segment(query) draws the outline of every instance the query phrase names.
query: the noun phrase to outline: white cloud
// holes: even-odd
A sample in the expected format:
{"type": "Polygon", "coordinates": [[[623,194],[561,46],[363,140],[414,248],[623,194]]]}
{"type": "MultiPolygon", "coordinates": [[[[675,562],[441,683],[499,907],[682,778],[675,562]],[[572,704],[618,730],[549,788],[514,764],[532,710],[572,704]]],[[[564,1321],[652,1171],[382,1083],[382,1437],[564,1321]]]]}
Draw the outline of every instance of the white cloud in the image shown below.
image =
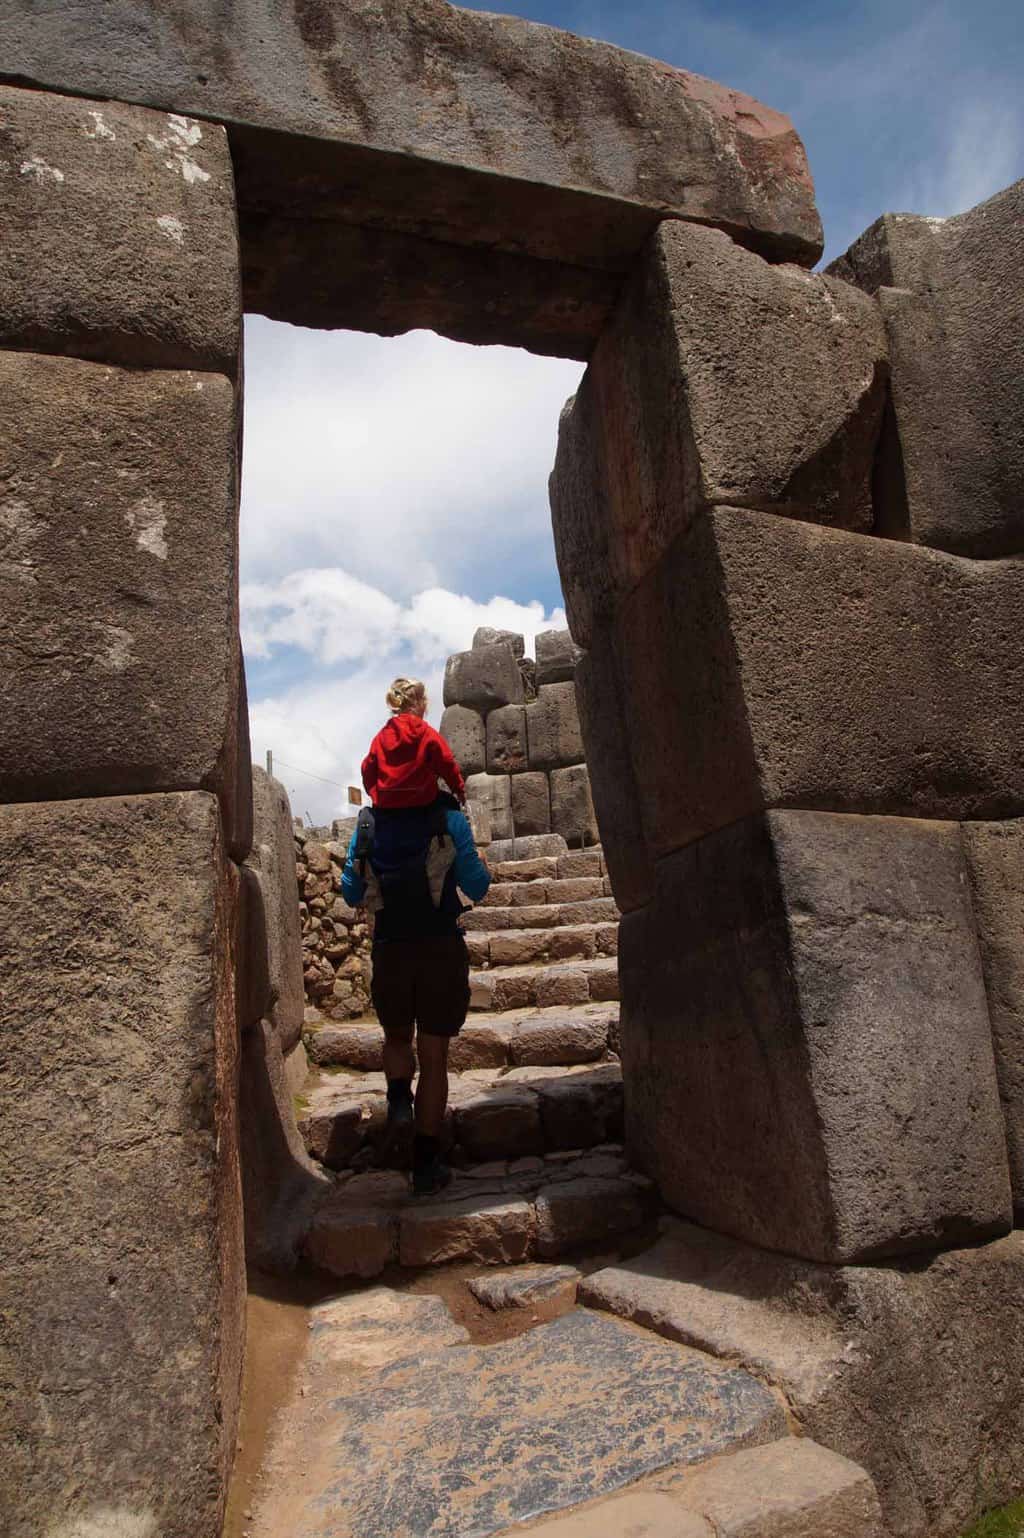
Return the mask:
{"type": "Polygon", "coordinates": [[[262,763],[269,748],[274,753],[275,771],[288,788],[296,814],[309,814],[317,824],[347,813],[345,787],[360,784],[359,766],[372,737],[388,717],[383,693],[394,675],[411,672],[425,680],[430,698],[429,718],[435,726],[440,722],[444,664],[450,653],[469,648],[475,630],[483,624],[524,634],[529,655],[539,631],[566,626],[562,608],[547,612],[540,602],[519,603],[499,595],[484,602],[438,588],[423,590],[402,605],[339,568],[292,572],[273,583],[246,584],[242,592],[242,628],[247,657],[269,659],[286,646],[309,657],[309,671],[298,681],[252,702],[250,711],[253,757],[262,763]]]}
{"type": "Polygon", "coordinates": [[[1019,105],[988,98],[961,103],[950,115],[941,152],[933,163],[923,166],[909,182],[906,200],[908,209],[932,216],[946,217],[965,212],[1000,191],[1024,173],[1024,116],[1019,105]]]}
{"type": "Polygon", "coordinates": [[[337,566],[399,599],[436,584],[454,586],[492,560],[497,569],[511,561],[521,568],[537,561],[553,567],[546,479],[553,462],[560,409],[579,382],[582,364],[536,357],[516,349],[459,345],[424,331],[389,340],[370,335],[305,331],[249,316],[246,326],[246,413],[242,511],[243,575],[255,581],[297,568],[337,566]]]}

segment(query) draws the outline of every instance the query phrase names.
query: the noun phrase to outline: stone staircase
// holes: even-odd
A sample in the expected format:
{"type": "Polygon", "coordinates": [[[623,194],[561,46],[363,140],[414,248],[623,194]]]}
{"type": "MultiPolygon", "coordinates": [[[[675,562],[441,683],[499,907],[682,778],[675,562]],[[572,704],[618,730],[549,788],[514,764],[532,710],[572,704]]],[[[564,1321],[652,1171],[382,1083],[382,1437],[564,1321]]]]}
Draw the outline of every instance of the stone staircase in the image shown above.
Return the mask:
{"type": "Polygon", "coordinates": [[[569,852],[561,837],[545,835],[494,847],[489,859],[493,883],[484,901],[464,918],[471,963],[471,1015],[452,1047],[450,1093],[444,1136],[446,1155],[457,1172],[451,1187],[427,1203],[411,1201],[403,1171],[409,1160],[409,1140],[397,1142],[388,1131],[381,1031],[374,1020],[335,1024],[311,1018],[304,1037],[313,1070],[300,1101],[299,1124],[309,1155],[335,1174],[335,1186],[317,1213],[306,1242],[306,1256],[334,1275],[372,1277],[391,1264],[419,1266],[460,1259],[496,1263],[559,1255],[642,1231],[655,1211],[651,1184],[628,1170],[622,1151],[623,1105],[618,1046],[617,912],[599,848],[569,852]]]}

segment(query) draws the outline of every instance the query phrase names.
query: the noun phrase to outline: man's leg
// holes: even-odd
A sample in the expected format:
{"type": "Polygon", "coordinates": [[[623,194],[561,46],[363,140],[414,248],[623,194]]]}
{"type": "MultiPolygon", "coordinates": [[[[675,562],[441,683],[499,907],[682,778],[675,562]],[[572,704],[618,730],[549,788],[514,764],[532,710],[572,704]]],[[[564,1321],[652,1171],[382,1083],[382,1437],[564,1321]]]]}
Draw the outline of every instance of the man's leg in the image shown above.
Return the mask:
{"type": "Polygon", "coordinates": [[[447,1036],[430,1035],[420,1030],[417,1040],[420,1075],[415,1099],[416,1134],[440,1140],[448,1097],[448,1059],[450,1040],[447,1036]]]}
{"type": "Polygon", "coordinates": [[[409,1124],[413,1121],[412,1082],[416,1069],[416,1061],[412,1045],[415,1013],[413,986],[403,946],[386,944],[374,948],[372,990],[373,1003],[384,1032],[383,1065],[387,1081],[388,1121],[391,1128],[409,1124]]]}

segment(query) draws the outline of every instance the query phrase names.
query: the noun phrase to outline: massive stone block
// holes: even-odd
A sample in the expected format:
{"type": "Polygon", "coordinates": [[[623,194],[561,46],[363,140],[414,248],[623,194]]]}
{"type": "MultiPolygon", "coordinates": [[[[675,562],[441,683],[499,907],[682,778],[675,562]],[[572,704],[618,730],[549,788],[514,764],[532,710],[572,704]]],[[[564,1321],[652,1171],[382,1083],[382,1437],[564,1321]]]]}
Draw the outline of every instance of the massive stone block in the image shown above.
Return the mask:
{"type": "Polygon", "coordinates": [[[573,406],[563,414],[551,494],[557,555],[573,635],[589,646],[594,624],[646,575],[701,508],[729,503],[862,531],[872,527],[871,477],[885,398],[888,351],[878,304],[845,283],[790,266],[772,266],[719,231],[668,222],[652,237],[593,355],[573,406]]]}
{"type": "Polygon", "coordinates": [[[591,791],[589,774],[585,763],[553,771],[550,776],[551,790],[551,830],[561,834],[572,848],[599,842],[599,832],[591,791]]]}
{"type": "Polygon", "coordinates": [[[485,716],[493,709],[510,704],[521,704],[523,700],[522,676],[511,648],[502,643],[452,655],[447,660],[444,679],[443,694],[445,706],[460,705],[472,709],[485,716]]]}
{"type": "Polygon", "coordinates": [[[510,786],[512,817],[516,836],[545,835],[551,833],[551,800],[549,778],[546,773],[524,773],[513,776],[510,786]]]}
{"type": "Polygon", "coordinates": [[[536,663],[537,668],[536,681],[539,685],[572,681],[582,653],[581,648],[577,646],[568,630],[553,630],[538,633],[535,639],[536,663]]]}
{"type": "Polygon", "coordinates": [[[231,160],[223,127],[107,101],[97,102],[0,86],[0,222],[5,232],[0,256],[0,344],[139,366],[194,369],[236,374],[241,326],[237,225],[231,160]]]}
{"type": "Polygon", "coordinates": [[[1000,819],[1024,811],[1024,566],[1012,561],[980,563],[912,546],[742,510],[718,509],[700,518],[624,605],[611,634],[623,673],[625,711],[648,844],[659,856],[768,805],[962,819],[1000,819]]]}
{"type": "Polygon", "coordinates": [[[576,671],[575,686],[593,800],[607,867],[618,908],[625,913],[646,903],[653,892],[654,870],[643,828],[640,793],[633,766],[618,659],[605,631],[595,636],[591,651],[582,655],[576,671]]]}
{"type": "Polygon", "coordinates": [[[1024,472],[1024,407],[1019,384],[1024,365],[1024,285],[1019,281],[1024,259],[1024,180],[971,211],[946,220],[887,214],[873,226],[829,270],[879,297],[885,314],[892,359],[892,394],[903,475],[888,483],[885,516],[892,530],[920,543],[976,557],[999,557],[1024,551],[1024,507],[1020,493],[1024,472]]]}
{"type": "Polygon", "coordinates": [[[257,766],[252,766],[255,840],[246,864],[257,876],[262,894],[265,917],[270,996],[268,1017],[278,1034],[282,1052],[286,1054],[301,1036],[305,1006],[302,957],[302,942],[295,869],[295,849],[292,814],[285,786],[257,766]]]}
{"type": "Polygon", "coordinates": [[[1024,1219],[1024,944],[1024,821],[1014,820],[1006,822],[962,824],[961,831],[968,869],[994,1041],[996,1066],[1005,1121],[1015,1212],[1019,1225],[1024,1219]]]}
{"type": "Polygon", "coordinates": [[[517,660],[525,657],[525,637],[519,633],[485,626],[481,626],[475,631],[472,642],[472,649],[476,650],[482,647],[503,644],[509,646],[517,660]]]}
{"type": "Polygon", "coordinates": [[[487,771],[492,774],[515,774],[525,770],[528,765],[526,722],[524,706],[510,705],[491,711],[486,722],[487,756],[487,771]]]}
{"type": "Polygon", "coordinates": [[[274,7],[248,0],[225,13],[205,0],[183,0],[171,28],[158,0],[112,0],[100,10],[26,15],[17,0],[6,0],[0,13],[5,41],[3,72],[20,81],[225,120],[237,167],[243,220],[336,221],[461,245],[517,253],[575,269],[624,272],[646,236],[665,215],[721,225],[771,256],[813,264],[821,251],[821,230],[803,148],[788,119],[739,92],[614,47],[513,18],[485,15],[428,0],[390,0],[372,12],[352,3],[274,7]]]}
{"type": "Polygon", "coordinates": [[[461,705],[450,705],[444,710],[440,725],[440,733],[448,742],[465,775],[481,773],[486,770],[486,728],[484,719],[477,711],[461,705]]]}
{"type": "Polygon", "coordinates": [[[223,852],[217,803],[208,793],[183,793],[0,807],[0,968],[4,977],[4,1048],[0,1070],[4,1180],[0,1189],[0,1224],[12,1263],[4,1267],[0,1308],[0,1420],[6,1429],[0,1463],[0,1501],[12,1538],[32,1538],[109,1511],[168,1538],[218,1538],[226,1478],[233,1458],[241,1365],[244,1291],[236,1115],[238,1065],[231,941],[237,875],[223,852]]]}
{"type": "Polygon", "coordinates": [[[0,751],[0,799],[37,800],[191,787],[213,789],[220,795],[230,853],[240,859],[248,852],[251,832],[251,780],[237,613],[237,402],[232,384],[221,375],[123,371],[77,360],[0,352],[0,526],[4,534],[0,606],[7,618],[5,663],[0,672],[0,716],[6,724],[0,751]]]}
{"type": "Polygon", "coordinates": [[[467,801],[483,805],[487,820],[488,840],[512,839],[514,832],[511,807],[511,783],[509,775],[494,775],[483,773],[466,778],[467,801]]]}
{"type": "Polygon", "coordinates": [[[620,947],[628,1138],[634,1155],[678,1213],[768,1248],[834,1264],[976,1241],[1007,1231],[1011,1224],[1009,1173],[988,1013],[958,828],[954,824],[778,811],[739,823],[658,863],[654,901],[622,919],[620,947]]]}
{"type": "Polygon", "coordinates": [[[525,710],[530,769],[549,770],[583,762],[584,751],[573,682],[540,686],[536,699],[525,710]]]}

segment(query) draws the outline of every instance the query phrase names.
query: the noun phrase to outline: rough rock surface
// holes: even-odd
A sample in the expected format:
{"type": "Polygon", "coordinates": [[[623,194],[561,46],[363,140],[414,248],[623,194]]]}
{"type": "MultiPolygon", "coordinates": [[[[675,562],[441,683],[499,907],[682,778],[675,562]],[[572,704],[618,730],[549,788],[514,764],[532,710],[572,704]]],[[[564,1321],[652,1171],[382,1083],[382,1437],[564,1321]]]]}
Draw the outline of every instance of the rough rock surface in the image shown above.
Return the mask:
{"type": "Polygon", "coordinates": [[[223,375],[118,370],[87,362],[27,353],[0,353],[0,525],[4,532],[4,558],[0,568],[0,608],[7,617],[7,664],[0,674],[0,716],[8,724],[0,750],[0,799],[17,802],[195,787],[219,793],[230,853],[241,860],[251,842],[252,796],[237,613],[236,396],[223,375]]]}
{"type": "Polygon", "coordinates": [[[775,1439],[785,1431],[782,1412],[774,1397],[750,1376],[598,1314],[577,1311],[492,1348],[449,1345],[434,1353],[396,1361],[343,1385],[324,1416],[297,1425],[293,1450],[310,1471],[301,1499],[289,1507],[267,1500],[253,1525],[254,1538],[295,1531],[319,1538],[344,1530],[363,1537],[408,1529],[428,1538],[471,1532],[486,1538],[526,1520],[620,1488],[654,1470],[696,1462],[722,1451],[775,1439]]]}
{"type": "Polygon", "coordinates": [[[216,800],[207,793],[182,793],[1,807],[0,812],[0,968],[4,983],[4,1049],[0,1069],[4,1138],[0,1217],[5,1246],[18,1263],[5,1269],[0,1316],[0,1420],[5,1428],[0,1497],[12,1538],[32,1538],[100,1508],[127,1508],[167,1538],[217,1538],[234,1444],[242,1354],[244,1279],[236,1117],[237,1044],[231,935],[238,877],[224,855],[216,800]]]}
{"type": "Polygon", "coordinates": [[[804,1437],[790,1437],[700,1465],[673,1486],[679,1500],[707,1520],[716,1538],[886,1538],[878,1498],[872,1479],[863,1468],[804,1437]]]}
{"type": "Polygon", "coordinates": [[[744,510],[721,508],[703,516],[624,605],[611,636],[621,662],[631,751],[649,846],[657,857],[768,805],[952,819],[1001,819],[1024,812],[1024,646],[1024,565],[1013,561],[977,562],[917,547],[744,510]]]}
{"type": "Polygon", "coordinates": [[[306,1023],[316,1028],[324,1021],[344,1020],[363,1016],[369,1005],[372,934],[365,912],[347,906],[338,888],[351,836],[324,842],[296,828],[294,877],[298,882],[298,910],[301,927],[303,984],[308,1005],[306,1023]]]}
{"type": "Polygon", "coordinates": [[[550,770],[581,763],[585,757],[580,731],[574,684],[570,682],[545,685],[538,687],[537,699],[525,708],[530,768],[534,770],[550,770]]]}
{"type": "Polygon", "coordinates": [[[485,715],[496,708],[512,704],[521,704],[523,700],[522,676],[511,648],[503,643],[451,655],[446,662],[443,690],[445,707],[457,704],[474,709],[485,715]]]}
{"type": "Polygon", "coordinates": [[[597,844],[600,837],[588,769],[585,764],[578,764],[570,767],[555,769],[550,774],[551,818],[553,831],[560,833],[575,847],[597,844]]]}
{"type": "Polygon", "coordinates": [[[490,848],[494,848],[495,844],[513,837],[510,776],[506,775],[478,774],[466,778],[467,802],[481,804],[486,812],[492,840],[490,848]]]}
{"type": "Polygon", "coordinates": [[[591,650],[582,657],[576,675],[576,692],[595,814],[602,831],[602,846],[617,905],[624,912],[644,905],[652,895],[654,874],[643,827],[640,792],[634,769],[623,698],[620,665],[606,632],[594,635],[591,650]]]}
{"type": "Polygon", "coordinates": [[[253,847],[245,862],[259,880],[265,915],[270,996],[268,1017],[278,1034],[283,1054],[291,1050],[301,1035],[305,1006],[300,915],[296,887],[293,822],[288,795],[283,785],[258,766],[253,766],[254,826],[253,847]]]}
{"type": "Polygon", "coordinates": [[[768,1248],[835,1263],[983,1240],[1011,1227],[1009,1173],[990,1026],[959,832],[955,824],[777,811],[736,825],[658,863],[655,901],[622,922],[623,1056],[627,1084],[627,1141],[634,1161],[656,1180],[673,1210],[768,1248]]]}
{"type": "Polygon", "coordinates": [[[486,770],[486,723],[478,712],[462,705],[450,705],[444,710],[440,725],[440,733],[448,742],[465,775],[481,773],[486,770]]]}
{"type": "MultiPolygon", "coordinates": [[[[356,5],[272,8],[247,0],[225,18],[205,0],[185,0],[171,29],[157,0],[112,0],[101,12],[25,16],[11,0],[4,6],[5,73],[34,84],[225,120],[236,168],[248,267],[257,286],[266,262],[259,246],[263,227],[330,222],[461,246],[521,254],[563,271],[624,272],[654,225],[666,215],[719,224],[768,254],[813,265],[821,251],[821,228],[803,148],[788,119],[753,99],[696,75],[552,28],[421,0],[389,0],[372,16],[356,5]]],[[[406,324],[435,325],[429,303],[406,324]]],[[[341,324],[335,300],[320,323],[341,324]]],[[[292,303],[305,298],[296,268],[292,303]]],[[[504,341],[524,340],[513,325],[504,341]]]]}
{"type": "Polygon", "coordinates": [[[863,1267],[823,1267],[771,1254],[689,1225],[672,1223],[656,1246],[632,1260],[593,1275],[580,1284],[583,1300],[745,1367],[783,1391],[808,1436],[861,1465],[875,1480],[887,1528],[909,1538],[956,1538],[981,1511],[1009,1501],[1024,1484],[1024,1406],[1015,1388],[1024,1367],[1024,1346],[1014,1322],[1024,1301],[1024,1235],[1017,1233],[993,1243],[916,1260],[863,1267]]]}
{"type": "Polygon", "coordinates": [[[1024,953],[1021,941],[1024,934],[1024,822],[1013,820],[1001,823],[962,823],[961,834],[971,884],[972,904],[977,930],[994,1042],[995,1060],[1006,1132],[1015,1214],[1018,1224],[1024,1219],[1024,953]]]}
{"type": "Polygon", "coordinates": [[[528,772],[515,775],[512,780],[510,789],[512,818],[518,837],[548,834],[551,830],[551,793],[549,776],[541,772],[528,772]]]}
{"type": "Polygon", "coordinates": [[[512,1308],[531,1308],[557,1299],[572,1304],[575,1300],[580,1273],[572,1266],[539,1265],[535,1266],[520,1266],[513,1270],[481,1275],[470,1279],[468,1285],[473,1295],[486,1306],[496,1311],[512,1308]]]}
{"type": "Polygon", "coordinates": [[[700,509],[721,505],[749,507],[862,532],[872,528],[871,478],[881,426],[888,374],[886,332],[877,303],[844,283],[791,266],[772,266],[716,230],[666,222],[649,244],[594,353],[575,400],[562,416],[551,494],[556,550],[573,636],[589,647],[595,625],[650,572],[700,509]]]}
{"type": "Polygon", "coordinates": [[[525,710],[521,705],[510,705],[491,711],[486,720],[487,756],[487,771],[492,774],[516,774],[527,769],[528,764],[525,710]]]}
{"type": "Polygon", "coordinates": [[[537,673],[536,678],[537,685],[570,682],[574,679],[577,666],[582,655],[581,648],[577,646],[568,630],[552,630],[538,633],[535,639],[537,673]]]}
{"type": "Polygon", "coordinates": [[[242,318],[233,173],[223,127],[107,101],[95,102],[0,86],[0,224],[5,232],[0,257],[0,346],[74,355],[137,367],[186,368],[236,375],[242,318]]]}
{"type": "Polygon", "coordinates": [[[1024,509],[1019,491],[1024,474],[1024,414],[1019,383],[1024,363],[1024,292],[1018,278],[1024,261],[1024,181],[1020,181],[969,212],[946,220],[889,214],[877,222],[828,270],[879,296],[885,316],[892,360],[892,394],[902,473],[887,488],[887,505],[880,510],[891,532],[920,543],[983,559],[1020,553],[1024,547],[1024,509]]]}
{"type": "Polygon", "coordinates": [[[241,1173],[244,1202],[246,1264],[257,1269],[272,1272],[292,1270],[315,1206],[329,1193],[328,1177],[309,1157],[297,1128],[293,1095],[277,1031],[264,1019],[242,1038],[238,1110],[241,1173]]]}

